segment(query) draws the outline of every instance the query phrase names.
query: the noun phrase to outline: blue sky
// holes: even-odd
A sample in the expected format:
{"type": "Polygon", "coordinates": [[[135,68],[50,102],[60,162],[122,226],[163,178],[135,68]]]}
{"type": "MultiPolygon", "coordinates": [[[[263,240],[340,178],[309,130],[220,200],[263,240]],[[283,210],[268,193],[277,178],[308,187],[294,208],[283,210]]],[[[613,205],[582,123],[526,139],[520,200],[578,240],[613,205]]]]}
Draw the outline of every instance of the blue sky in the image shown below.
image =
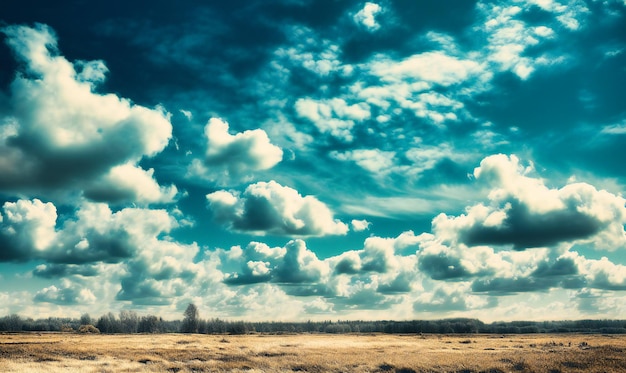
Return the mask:
{"type": "Polygon", "coordinates": [[[203,317],[266,320],[346,319],[424,319],[463,316],[491,320],[623,317],[626,312],[626,209],[624,200],[626,145],[626,4],[623,0],[387,1],[282,0],[278,1],[183,2],[153,1],[149,6],[112,1],[104,5],[72,0],[53,6],[36,0],[6,5],[0,21],[0,314],[18,313],[32,317],[96,315],[126,309],[178,318],[189,302],[196,303],[203,317]]]}

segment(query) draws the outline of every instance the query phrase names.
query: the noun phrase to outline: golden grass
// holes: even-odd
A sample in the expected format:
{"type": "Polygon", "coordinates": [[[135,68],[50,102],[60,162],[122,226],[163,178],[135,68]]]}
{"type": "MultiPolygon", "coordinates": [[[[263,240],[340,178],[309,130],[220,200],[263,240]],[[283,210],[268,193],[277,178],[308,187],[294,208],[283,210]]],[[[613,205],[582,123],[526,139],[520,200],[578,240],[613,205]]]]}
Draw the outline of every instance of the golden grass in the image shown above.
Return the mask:
{"type": "Polygon", "coordinates": [[[534,372],[626,372],[626,336],[576,335],[471,335],[463,336],[419,335],[337,335],[315,334],[223,336],[170,334],[164,335],[85,335],[57,333],[31,334],[0,334],[0,372],[267,372],[534,372]]]}

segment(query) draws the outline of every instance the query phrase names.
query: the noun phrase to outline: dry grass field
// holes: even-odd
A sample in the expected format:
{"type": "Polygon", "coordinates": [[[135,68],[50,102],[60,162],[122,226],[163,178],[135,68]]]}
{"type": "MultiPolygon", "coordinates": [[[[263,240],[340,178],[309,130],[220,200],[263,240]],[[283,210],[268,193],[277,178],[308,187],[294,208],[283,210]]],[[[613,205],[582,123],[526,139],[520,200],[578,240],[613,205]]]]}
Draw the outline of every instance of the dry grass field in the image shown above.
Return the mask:
{"type": "Polygon", "coordinates": [[[626,372],[626,336],[576,335],[478,335],[456,336],[430,335],[332,335],[320,334],[227,336],[171,334],[151,335],[87,335],[56,333],[33,334],[0,334],[0,372],[256,372],[527,372],[626,372]]]}

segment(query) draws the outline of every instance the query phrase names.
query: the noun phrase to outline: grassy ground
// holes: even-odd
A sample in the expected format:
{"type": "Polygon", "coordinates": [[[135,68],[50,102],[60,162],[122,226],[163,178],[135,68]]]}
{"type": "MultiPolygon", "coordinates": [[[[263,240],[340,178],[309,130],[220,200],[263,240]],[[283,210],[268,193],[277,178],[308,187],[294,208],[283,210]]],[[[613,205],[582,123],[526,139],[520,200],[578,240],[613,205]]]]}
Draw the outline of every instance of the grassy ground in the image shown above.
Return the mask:
{"type": "Polygon", "coordinates": [[[324,334],[219,336],[168,334],[164,335],[85,335],[56,333],[46,334],[0,334],[0,372],[213,372],[217,371],[254,372],[487,372],[626,372],[626,336],[574,335],[479,335],[457,336],[427,335],[328,335],[324,334]]]}

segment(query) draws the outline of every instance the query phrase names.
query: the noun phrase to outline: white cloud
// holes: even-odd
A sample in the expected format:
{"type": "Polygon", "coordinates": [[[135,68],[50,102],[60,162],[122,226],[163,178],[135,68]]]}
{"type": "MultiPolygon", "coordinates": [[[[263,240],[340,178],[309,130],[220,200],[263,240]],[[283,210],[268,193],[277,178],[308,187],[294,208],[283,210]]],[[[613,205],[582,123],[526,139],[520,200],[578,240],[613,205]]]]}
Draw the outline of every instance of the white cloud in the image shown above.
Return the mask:
{"type": "Polygon", "coordinates": [[[242,195],[225,191],[220,191],[209,194],[206,197],[216,220],[227,225],[231,229],[261,235],[309,236],[340,235],[347,234],[348,226],[335,218],[328,207],[313,196],[301,196],[296,190],[281,185],[274,181],[269,182],[259,182],[248,186],[242,195]]]}
{"type": "Polygon", "coordinates": [[[227,251],[221,252],[222,260],[222,268],[235,266],[236,272],[228,273],[224,279],[225,283],[233,285],[251,284],[263,282],[273,282],[281,284],[312,284],[326,282],[330,273],[329,263],[318,259],[314,252],[310,251],[303,240],[292,240],[286,244],[284,248],[270,248],[263,243],[252,242],[242,252],[239,247],[234,247],[227,251]]]}
{"type": "Polygon", "coordinates": [[[175,199],[178,192],[174,185],[168,186],[160,186],[153,177],[154,169],[147,170],[137,167],[132,164],[126,164],[111,168],[108,173],[91,183],[85,186],[85,196],[96,201],[102,201],[119,202],[127,200],[147,203],[154,202],[169,202],[175,199]]]}
{"type": "Polygon", "coordinates": [[[182,109],[179,109],[180,113],[184,115],[187,120],[191,121],[193,119],[193,115],[191,111],[186,110],[182,109]]]}
{"type": "Polygon", "coordinates": [[[302,67],[316,76],[324,78],[337,74],[342,75],[350,75],[351,71],[350,65],[344,65],[340,59],[340,50],[339,46],[326,39],[322,39],[311,29],[304,27],[297,26],[286,28],[285,33],[290,42],[288,46],[278,48],[274,53],[277,58],[271,63],[274,70],[285,76],[289,75],[294,66],[302,67]]]}
{"type": "Polygon", "coordinates": [[[44,203],[37,199],[31,201],[25,200],[19,200],[15,202],[5,202],[0,215],[0,245],[3,249],[0,253],[0,260],[27,260],[29,256],[48,249],[52,244],[56,238],[55,225],[56,225],[57,213],[56,207],[51,203],[44,203]]]}
{"type": "Polygon", "coordinates": [[[375,3],[370,2],[366,2],[363,8],[358,12],[354,16],[354,21],[358,24],[362,25],[366,28],[371,31],[377,31],[380,27],[376,20],[376,15],[382,11],[382,7],[375,3]]]}
{"type": "MultiPolygon", "coordinates": [[[[0,180],[0,188],[9,191],[33,190],[43,194],[51,191],[64,192],[67,188],[81,190],[119,166],[135,167],[144,156],[153,156],[163,150],[171,137],[172,126],[169,121],[169,115],[160,108],[150,109],[132,103],[113,94],[100,94],[95,92],[98,85],[104,80],[107,69],[102,61],[93,61],[72,63],[58,54],[56,37],[51,29],[42,24],[34,27],[16,26],[5,27],[3,31],[7,36],[7,42],[24,66],[10,86],[10,100],[11,114],[0,125],[0,170],[4,177],[0,180]]],[[[151,202],[171,200],[175,190],[174,186],[146,194],[141,191],[143,184],[116,186],[127,198],[144,197],[134,202],[151,202]]]]}
{"type": "Polygon", "coordinates": [[[615,135],[622,135],[626,134],[626,120],[625,120],[620,123],[604,126],[601,131],[602,134],[615,135]]]}
{"type": "Polygon", "coordinates": [[[385,174],[391,171],[391,169],[395,162],[395,152],[389,151],[384,151],[377,149],[357,149],[341,153],[334,151],[330,153],[331,157],[341,161],[353,161],[360,167],[374,174],[385,174]]]}
{"type": "Polygon", "coordinates": [[[71,283],[69,280],[64,279],[60,288],[54,285],[52,285],[41,290],[36,293],[33,300],[36,302],[44,302],[67,306],[72,306],[80,304],[91,304],[95,303],[97,299],[93,292],[89,289],[81,287],[71,283]]]}
{"type": "Polygon", "coordinates": [[[361,220],[353,219],[351,222],[352,229],[357,232],[368,230],[372,224],[372,223],[366,220],[361,220]]]}
{"type": "Polygon", "coordinates": [[[346,101],[340,98],[335,98],[328,100],[316,100],[308,98],[300,98],[296,102],[294,107],[298,116],[309,120],[323,133],[329,133],[334,137],[349,142],[353,141],[352,129],[356,122],[361,122],[371,117],[369,104],[361,103],[349,105],[346,101]]]}
{"type": "Polygon", "coordinates": [[[492,306],[486,298],[472,294],[471,291],[466,284],[440,284],[433,291],[421,293],[416,299],[414,303],[414,310],[418,312],[431,312],[438,315],[445,313],[487,308],[492,306]]]}
{"type": "Polygon", "coordinates": [[[218,118],[211,118],[205,127],[205,134],[207,141],[207,146],[204,158],[200,160],[195,159],[189,169],[190,174],[221,181],[245,177],[254,172],[270,169],[282,160],[283,152],[280,148],[271,143],[265,131],[261,129],[249,130],[233,135],[229,134],[229,124],[218,118]]]}
{"type": "Polygon", "coordinates": [[[292,240],[283,247],[271,248],[262,243],[252,242],[243,250],[237,246],[227,250],[218,250],[216,254],[219,258],[221,270],[225,272],[224,282],[230,285],[247,285],[270,282],[285,285],[285,289],[289,294],[297,296],[310,296],[317,295],[327,297],[328,301],[342,305],[359,303],[365,307],[376,307],[376,301],[386,302],[390,300],[382,294],[390,295],[410,292],[421,287],[416,271],[416,258],[414,254],[402,255],[398,253],[411,247],[416,249],[416,237],[410,232],[406,232],[396,238],[369,237],[365,242],[362,250],[345,252],[339,255],[322,260],[318,259],[315,253],[307,248],[303,240],[292,240]],[[371,302],[360,298],[365,289],[373,295],[371,302]]]}
{"type": "MultiPolygon", "coordinates": [[[[527,80],[539,66],[550,66],[561,65],[568,60],[567,56],[549,55],[545,54],[533,58],[525,55],[525,51],[530,47],[555,38],[557,36],[553,28],[546,25],[530,26],[518,17],[524,10],[519,6],[503,6],[498,4],[480,3],[477,8],[484,14],[486,21],[477,26],[486,33],[488,43],[482,52],[484,60],[494,65],[501,71],[510,71],[516,74],[520,79],[527,80]]],[[[577,29],[581,18],[587,11],[583,3],[576,1],[569,5],[565,6],[550,0],[533,0],[530,4],[538,6],[543,9],[554,14],[557,21],[567,28],[573,30],[577,29]]]]}
{"type": "Polygon", "coordinates": [[[438,51],[433,51],[414,55],[398,62],[384,58],[380,58],[371,64],[371,70],[374,75],[379,77],[383,82],[398,82],[402,81],[425,82],[448,86],[462,82],[471,76],[481,73],[483,69],[477,62],[470,60],[462,60],[438,51]]]}
{"type": "Polygon", "coordinates": [[[460,58],[442,51],[432,51],[411,56],[401,60],[397,60],[381,55],[374,56],[370,61],[359,67],[371,75],[368,79],[364,79],[353,84],[349,89],[351,93],[370,104],[381,108],[386,115],[397,115],[406,110],[412,111],[416,117],[425,119],[429,122],[439,126],[448,121],[454,122],[462,119],[471,117],[459,99],[478,91],[482,90],[486,82],[491,78],[491,74],[480,63],[473,60],[460,58]],[[434,90],[437,86],[455,87],[443,93],[434,90]]]}
{"type": "Polygon", "coordinates": [[[440,238],[454,242],[462,242],[471,245],[487,244],[496,245],[511,245],[518,250],[531,247],[552,246],[567,242],[586,242],[599,249],[614,250],[626,247],[626,234],[623,227],[626,222],[626,200],[620,196],[595,188],[587,183],[571,183],[557,190],[547,187],[541,179],[526,176],[532,169],[522,166],[518,157],[499,154],[485,158],[474,172],[475,177],[492,188],[489,194],[490,205],[478,204],[468,207],[465,214],[453,218],[442,214],[433,219],[433,230],[440,238]]]}
{"type": "Polygon", "coordinates": [[[406,158],[412,162],[411,168],[411,172],[415,174],[420,174],[427,170],[434,168],[440,161],[447,158],[450,159],[459,158],[455,153],[449,144],[444,143],[434,146],[423,144],[419,144],[407,150],[405,154],[406,158]]]}

